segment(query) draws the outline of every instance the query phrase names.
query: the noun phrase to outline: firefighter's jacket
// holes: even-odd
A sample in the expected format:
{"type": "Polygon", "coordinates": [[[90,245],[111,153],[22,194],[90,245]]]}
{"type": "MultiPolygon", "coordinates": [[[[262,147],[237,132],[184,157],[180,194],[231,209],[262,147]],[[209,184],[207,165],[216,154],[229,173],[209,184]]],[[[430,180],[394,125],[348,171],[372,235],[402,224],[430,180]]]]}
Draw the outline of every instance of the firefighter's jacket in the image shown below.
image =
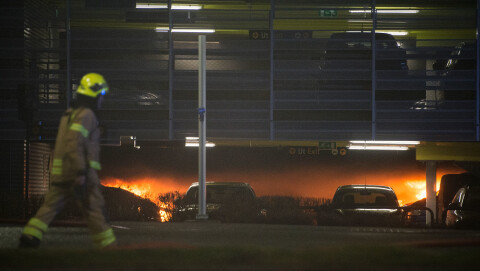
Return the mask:
{"type": "Polygon", "coordinates": [[[85,176],[88,181],[98,182],[98,176],[96,171],[101,169],[99,158],[100,148],[99,144],[100,132],[98,126],[98,121],[95,114],[91,109],[83,107],[77,108],[69,108],[64,114],[61,119],[56,140],[53,163],[51,181],[58,184],[63,183],[74,182],[78,177],[85,176]]]}

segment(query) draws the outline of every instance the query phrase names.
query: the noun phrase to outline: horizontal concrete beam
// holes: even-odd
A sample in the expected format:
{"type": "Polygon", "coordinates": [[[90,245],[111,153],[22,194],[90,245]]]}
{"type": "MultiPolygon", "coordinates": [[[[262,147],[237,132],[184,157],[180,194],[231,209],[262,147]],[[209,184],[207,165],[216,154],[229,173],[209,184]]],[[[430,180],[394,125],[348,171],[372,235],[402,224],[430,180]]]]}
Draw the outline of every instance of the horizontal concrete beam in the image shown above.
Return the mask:
{"type": "Polygon", "coordinates": [[[416,160],[423,161],[475,161],[480,162],[480,142],[422,142],[421,144],[416,146],[416,160]]]}

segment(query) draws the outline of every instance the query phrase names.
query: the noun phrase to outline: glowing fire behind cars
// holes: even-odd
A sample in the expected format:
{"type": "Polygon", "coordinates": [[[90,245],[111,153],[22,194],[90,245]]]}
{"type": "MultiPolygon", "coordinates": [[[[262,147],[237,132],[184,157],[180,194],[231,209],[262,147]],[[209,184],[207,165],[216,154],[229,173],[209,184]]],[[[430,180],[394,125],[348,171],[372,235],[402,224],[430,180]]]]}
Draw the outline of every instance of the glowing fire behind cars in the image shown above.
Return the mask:
{"type": "Polygon", "coordinates": [[[157,180],[147,178],[133,181],[125,181],[120,179],[112,178],[110,179],[102,180],[102,185],[109,187],[119,188],[130,192],[140,197],[147,199],[156,204],[159,208],[159,218],[161,222],[166,222],[170,220],[172,216],[173,202],[174,199],[172,197],[168,197],[162,196],[158,189],[159,183],[161,184],[161,182],[157,180]]]}

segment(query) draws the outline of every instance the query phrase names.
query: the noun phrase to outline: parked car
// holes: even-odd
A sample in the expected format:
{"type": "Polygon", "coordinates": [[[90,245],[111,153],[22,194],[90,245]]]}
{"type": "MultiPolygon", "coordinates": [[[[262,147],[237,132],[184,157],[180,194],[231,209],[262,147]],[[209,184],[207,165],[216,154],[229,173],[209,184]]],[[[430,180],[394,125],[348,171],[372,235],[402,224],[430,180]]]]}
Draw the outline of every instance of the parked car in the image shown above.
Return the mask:
{"type": "Polygon", "coordinates": [[[332,205],[336,214],[335,220],[336,224],[347,225],[383,226],[400,226],[402,223],[402,212],[399,208],[398,200],[395,193],[392,188],[386,186],[374,185],[346,185],[338,187],[334,195],[332,205]]]}
{"type": "Polygon", "coordinates": [[[433,68],[441,78],[438,82],[437,90],[430,91],[431,95],[427,95],[426,99],[416,102],[412,109],[425,109],[429,110],[436,109],[463,109],[474,107],[474,102],[476,98],[476,90],[475,81],[470,79],[475,77],[476,67],[476,42],[461,42],[453,48],[448,59],[437,59],[433,65],[433,68]]]}
{"type": "Polygon", "coordinates": [[[444,225],[445,223],[446,213],[449,205],[452,201],[455,195],[459,189],[465,186],[477,183],[480,183],[480,179],[472,173],[465,172],[467,173],[453,174],[447,174],[442,176],[440,184],[440,188],[438,193],[437,208],[437,223],[444,225]]]}
{"type": "MultiPolygon", "coordinates": [[[[458,190],[463,187],[470,184],[480,183],[480,181],[474,174],[466,172],[468,173],[454,174],[447,174],[442,176],[438,193],[436,199],[437,206],[436,213],[436,223],[439,225],[445,225],[446,214],[449,206],[458,190]]],[[[405,224],[408,226],[425,226],[427,212],[424,208],[426,207],[426,198],[421,199],[421,200],[405,205],[405,224]]]]}
{"type": "Polygon", "coordinates": [[[459,189],[452,201],[449,205],[447,209],[445,223],[447,227],[452,228],[473,228],[480,229],[480,185],[468,185],[464,187],[459,189]]]}
{"type": "MultiPolygon", "coordinates": [[[[371,69],[372,50],[371,39],[373,34],[366,32],[344,32],[342,33],[334,33],[329,38],[325,52],[324,62],[321,68],[324,69],[371,69]]],[[[406,51],[400,47],[395,39],[391,34],[383,33],[375,33],[376,55],[376,70],[408,70],[406,58],[406,51]]]]}
{"type": "Polygon", "coordinates": [[[423,199],[416,201],[412,203],[406,204],[406,205],[402,207],[407,209],[406,210],[404,214],[404,222],[406,226],[415,227],[424,227],[426,224],[426,210],[422,209],[426,207],[426,198],[423,198],[423,199]]]}
{"type": "MultiPolygon", "coordinates": [[[[248,183],[234,182],[206,182],[206,209],[209,219],[218,220],[228,222],[243,222],[252,221],[260,212],[256,206],[256,196],[254,191],[248,183]]],[[[195,219],[198,212],[198,206],[199,202],[198,197],[199,185],[197,181],[189,187],[184,198],[178,203],[179,207],[176,216],[176,220],[180,220],[195,219]]]]}

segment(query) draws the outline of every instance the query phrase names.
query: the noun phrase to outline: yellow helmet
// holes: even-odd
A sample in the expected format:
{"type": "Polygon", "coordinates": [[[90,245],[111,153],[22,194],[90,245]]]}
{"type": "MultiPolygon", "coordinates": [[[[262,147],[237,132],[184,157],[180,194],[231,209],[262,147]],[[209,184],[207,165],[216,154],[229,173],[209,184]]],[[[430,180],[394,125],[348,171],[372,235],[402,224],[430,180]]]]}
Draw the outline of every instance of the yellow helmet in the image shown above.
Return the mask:
{"type": "Polygon", "coordinates": [[[94,98],[98,97],[98,95],[105,95],[107,91],[108,93],[109,88],[107,83],[103,76],[99,74],[95,73],[88,73],[82,77],[79,87],[77,89],[76,93],[88,96],[94,98]]]}

